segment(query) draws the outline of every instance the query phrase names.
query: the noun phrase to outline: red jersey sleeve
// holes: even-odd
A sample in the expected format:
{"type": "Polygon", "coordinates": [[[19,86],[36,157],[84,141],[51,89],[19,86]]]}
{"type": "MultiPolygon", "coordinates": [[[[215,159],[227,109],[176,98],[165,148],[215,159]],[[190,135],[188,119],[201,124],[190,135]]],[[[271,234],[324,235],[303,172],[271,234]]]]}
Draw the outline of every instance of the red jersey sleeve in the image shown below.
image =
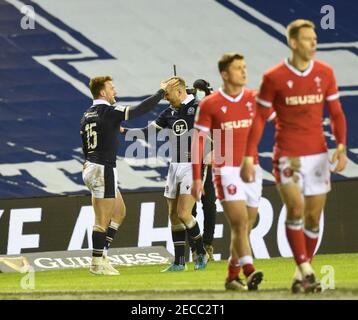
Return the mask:
{"type": "Polygon", "coordinates": [[[329,69],[328,82],[329,84],[327,88],[326,95],[326,100],[329,101],[333,101],[339,98],[339,94],[335,76],[333,70],[331,69],[329,69]]]}
{"type": "Polygon", "coordinates": [[[336,100],[326,102],[328,103],[328,111],[330,116],[331,124],[332,131],[336,139],[336,145],[341,144],[346,145],[346,139],[347,131],[346,118],[344,113],[340,102],[339,99],[334,99],[336,100]]]}
{"type": "Polygon", "coordinates": [[[265,125],[265,123],[272,113],[271,114],[271,109],[258,105],[258,106],[254,120],[248,136],[245,155],[254,157],[257,153],[257,147],[260,141],[265,125]]]}
{"type": "Polygon", "coordinates": [[[212,108],[210,108],[209,100],[205,99],[200,102],[195,117],[194,128],[199,129],[194,131],[191,153],[192,155],[192,164],[193,180],[197,180],[201,179],[201,173],[203,154],[204,144],[206,137],[206,135],[210,133],[212,126],[212,108]]]}
{"type": "Polygon", "coordinates": [[[257,95],[256,100],[259,105],[266,107],[271,107],[275,97],[275,92],[274,83],[270,76],[266,73],[263,77],[258,94],[257,95]]]}
{"type": "Polygon", "coordinates": [[[212,107],[211,109],[207,99],[203,99],[200,103],[197,109],[195,119],[194,127],[199,130],[208,133],[212,127],[212,113],[211,115],[212,107]]]}
{"type": "Polygon", "coordinates": [[[339,100],[339,94],[335,76],[333,70],[334,69],[329,68],[328,79],[328,85],[326,93],[326,98],[329,115],[330,115],[332,131],[336,139],[336,144],[346,144],[346,130],[347,132],[346,120],[344,112],[343,112],[341,104],[339,100]]]}

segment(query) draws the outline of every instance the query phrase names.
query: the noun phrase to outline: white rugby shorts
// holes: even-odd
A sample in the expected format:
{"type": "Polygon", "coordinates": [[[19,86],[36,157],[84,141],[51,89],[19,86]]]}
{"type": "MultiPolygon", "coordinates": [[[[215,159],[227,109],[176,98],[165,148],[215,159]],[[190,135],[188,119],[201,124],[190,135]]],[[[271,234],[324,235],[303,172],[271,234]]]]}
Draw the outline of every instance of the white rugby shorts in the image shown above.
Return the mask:
{"type": "Polygon", "coordinates": [[[255,165],[256,173],[255,182],[246,183],[241,179],[240,174],[240,167],[230,167],[228,166],[220,168],[213,168],[213,180],[215,187],[216,193],[216,197],[221,201],[235,201],[240,200],[245,201],[247,206],[250,207],[257,208],[262,194],[262,170],[259,165],[255,165]]]}
{"type": "Polygon", "coordinates": [[[186,162],[184,163],[170,163],[166,183],[164,194],[166,198],[174,199],[177,197],[177,193],[191,195],[192,177],[192,164],[186,162]]]}
{"type": "Polygon", "coordinates": [[[301,188],[304,195],[307,196],[317,195],[327,193],[331,190],[330,175],[330,166],[328,152],[312,155],[296,157],[280,157],[273,161],[273,171],[277,184],[282,184],[297,183],[301,188]]]}
{"type": "Polygon", "coordinates": [[[115,198],[116,194],[119,190],[118,176],[117,169],[112,167],[86,161],[84,164],[84,166],[82,174],[83,180],[85,184],[91,192],[92,196],[96,198],[115,198]]]}

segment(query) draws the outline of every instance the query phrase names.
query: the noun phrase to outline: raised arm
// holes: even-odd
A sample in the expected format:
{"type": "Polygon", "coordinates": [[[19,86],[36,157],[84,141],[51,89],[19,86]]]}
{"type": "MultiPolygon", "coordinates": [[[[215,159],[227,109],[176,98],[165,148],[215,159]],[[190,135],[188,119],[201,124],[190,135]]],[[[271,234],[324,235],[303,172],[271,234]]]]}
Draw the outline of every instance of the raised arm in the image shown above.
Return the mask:
{"type": "Polygon", "coordinates": [[[128,132],[132,134],[134,136],[141,136],[143,133],[145,138],[146,137],[150,134],[148,133],[156,133],[158,129],[159,130],[164,129],[158,125],[157,125],[156,121],[154,121],[147,126],[148,127],[138,128],[130,128],[120,127],[120,133],[125,134],[128,132]]]}
{"type": "Polygon", "coordinates": [[[126,120],[129,120],[140,116],[150,111],[156,107],[160,101],[161,100],[163,99],[165,94],[165,90],[161,89],[160,89],[153,95],[149,97],[136,106],[128,106],[126,109],[126,120]]]}
{"type": "Polygon", "coordinates": [[[153,95],[149,97],[136,106],[130,106],[126,107],[126,115],[125,120],[129,120],[140,116],[154,109],[163,98],[164,98],[166,90],[170,87],[174,87],[174,86],[178,85],[179,81],[175,79],[167,79],[169,80],[162,81],[160,87],[161,85],[161,89],[159,90],[153,95]]]}

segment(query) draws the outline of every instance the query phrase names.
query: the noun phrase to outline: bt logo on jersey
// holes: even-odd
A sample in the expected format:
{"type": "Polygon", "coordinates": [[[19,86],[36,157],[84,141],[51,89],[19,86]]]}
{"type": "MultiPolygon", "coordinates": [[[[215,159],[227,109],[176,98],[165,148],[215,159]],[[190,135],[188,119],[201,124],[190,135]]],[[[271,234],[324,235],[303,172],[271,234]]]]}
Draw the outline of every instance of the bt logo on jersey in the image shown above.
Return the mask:
{"type": "Polygon", "coordinates": [[[229,121],[221,123],[221,130],[230,129],[247,128],[251,126],[252,124],[252,119],[242,119],[244,120],[229,121]]]}
{"type": "Polygon", "coordinates": [[[173,131],[176,136],[178,136],[182,135],[188,131],[188,125],[186,121],[182,119],[180,119],[175,122],[174,121],[173,127],[173,131]]]}
{"type": "Polygon", "coordinates": [[[323,94],[311,94],[313,95],[295,96],[286,97],[285,102],[286,100],[286,105],[301,105],[312,104],[321,103],[323,100],[323,94]]]}

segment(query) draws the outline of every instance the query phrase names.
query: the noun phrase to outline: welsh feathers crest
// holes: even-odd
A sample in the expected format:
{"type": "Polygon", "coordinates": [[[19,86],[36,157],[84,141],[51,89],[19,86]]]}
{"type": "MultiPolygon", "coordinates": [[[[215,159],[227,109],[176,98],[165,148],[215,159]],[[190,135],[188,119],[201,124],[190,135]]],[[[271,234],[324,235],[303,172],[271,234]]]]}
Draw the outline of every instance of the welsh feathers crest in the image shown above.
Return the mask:
{"type": "Polygon", "coordinates": [[[226,113],[227,111],[227,107],[226,106],[222,106],[221,108],[222,112],[226,113]]]}
{"type": "Polygon", "coordinates": [[[294,83],[293,82],[292,80],[288,80],[287,83],[288,87],[291,89],[292,88],[294,83]]]}

